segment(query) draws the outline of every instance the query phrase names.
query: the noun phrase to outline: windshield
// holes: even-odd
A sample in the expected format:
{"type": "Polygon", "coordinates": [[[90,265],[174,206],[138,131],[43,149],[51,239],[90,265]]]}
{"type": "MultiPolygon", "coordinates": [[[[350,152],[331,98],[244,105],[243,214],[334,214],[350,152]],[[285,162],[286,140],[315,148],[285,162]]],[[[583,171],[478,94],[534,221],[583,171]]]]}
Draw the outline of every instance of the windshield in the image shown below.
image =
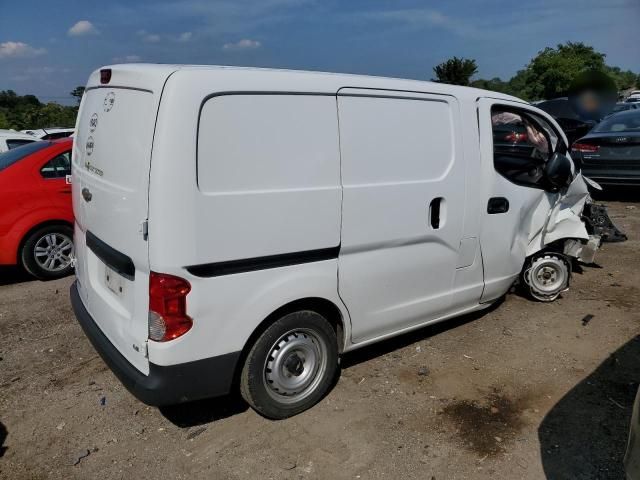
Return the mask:
{"type": "Polygon", "coordinates": [[[52,144],[51,142],[43,141],[36,141],[13,149],[1,154],[0,155],[0,172],[29,155],[43,149],[52,144]]]}
{"type": "Polygon", "coordinates": [[[640,132],[640,112],[636,111],[630,111],[618,114],[617,114],[605,119],[595,127],[592,131],[601,133],[616,132],[640,132]]]}

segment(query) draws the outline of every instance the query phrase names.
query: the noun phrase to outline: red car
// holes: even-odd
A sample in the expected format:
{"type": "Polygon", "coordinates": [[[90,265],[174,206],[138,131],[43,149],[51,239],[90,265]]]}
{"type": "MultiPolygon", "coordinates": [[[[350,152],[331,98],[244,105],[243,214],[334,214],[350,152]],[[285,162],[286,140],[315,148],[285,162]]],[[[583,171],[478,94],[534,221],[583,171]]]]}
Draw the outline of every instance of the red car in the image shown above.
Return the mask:
{"type": "Polygon", "coordinates": [[[40,279],[50,279],[62,277],[70,273],[72,269],[73,240],[73,216],[70,186],[72,138],[53,141],[40,141],[31,143],[0,154],[0,265],[21,265],[34,276],[40,279]]]}

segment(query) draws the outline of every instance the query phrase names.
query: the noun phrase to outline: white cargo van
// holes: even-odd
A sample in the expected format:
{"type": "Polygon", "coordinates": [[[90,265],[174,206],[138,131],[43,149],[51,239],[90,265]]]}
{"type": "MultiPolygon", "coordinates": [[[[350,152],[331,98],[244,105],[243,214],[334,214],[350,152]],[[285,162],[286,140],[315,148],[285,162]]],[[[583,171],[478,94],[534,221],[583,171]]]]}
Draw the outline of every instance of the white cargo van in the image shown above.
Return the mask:
{"type": "Polygon", "coordinates": [[[73,155],[73,187],[77,279],[70,293],[76,316],[97,350],[128,389],[147,404],[162,405],[225,394],[237,386],[250,405],[266,417],[281,418],[296,414],[320,400],[335,379],[341,353],[445,319],[484,308],[502,296],[520,276],[535,299],[552,300],[568,287],[571,257],[592,257],[598,240],[589,237],[579,216],[588,195],[585,182],[572,166],[564,134],[550,116],[519,99],[492,92],[427,82],[322,73],[206,66],[116,65],[92,73],[79,112],[73,155]]]}

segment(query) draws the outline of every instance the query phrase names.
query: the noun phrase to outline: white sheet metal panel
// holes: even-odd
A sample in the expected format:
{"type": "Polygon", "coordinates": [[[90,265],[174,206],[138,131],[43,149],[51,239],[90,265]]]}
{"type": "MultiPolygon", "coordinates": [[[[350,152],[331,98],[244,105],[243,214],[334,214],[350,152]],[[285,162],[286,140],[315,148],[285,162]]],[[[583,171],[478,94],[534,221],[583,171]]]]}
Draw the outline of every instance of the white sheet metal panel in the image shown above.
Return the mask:
{"type": "Polygon", "coordinates": [[[460,136],[453,134],[459,123],[457,100],[449,96],[410,94],[403,92],[368,92],[355,89],[341,90],[338,98],[342,162],[343,200],[342,246],[339,264],[339,292],[350,312],[352,323],[352,340],[356,342],[421,323],[445,313],[450,309],[465,209],[464,159],[460,136]],[[429,205],[436,198],[442,198],[439,229],[430,226],[429,205]]]}
{"type": "Polygon", "coordinates": [[[340,206],[341,198],[336,100],[334,96],[286,95],[224,95],[209,99],[202,108],[198,140],[198,182],[201,195],[197,208],[198,222],[195,226],[195,263],[205,263],[311,250],[338,246],[340,242],[340,206]]]}

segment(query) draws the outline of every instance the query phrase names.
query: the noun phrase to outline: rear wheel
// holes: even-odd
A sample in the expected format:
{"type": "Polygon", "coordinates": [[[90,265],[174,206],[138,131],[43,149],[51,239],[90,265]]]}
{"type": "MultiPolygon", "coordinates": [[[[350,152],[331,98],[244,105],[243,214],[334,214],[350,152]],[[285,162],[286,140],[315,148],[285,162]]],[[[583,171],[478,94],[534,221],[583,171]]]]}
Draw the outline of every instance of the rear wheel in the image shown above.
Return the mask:
{"type": "Polygon", "coordinates": [[[327,392],[331,386],[338,367],[338,351],[336,334],[330,323],[321,315],[312,311],[299,311],[285,315],[268,327],[256,341],[248,354],[241,374],[240,387],[243,398],[257,411],[264,416],[273,419],[283,419],[297,414],[316,404],[327,392]]]}
{"type": "Polygon", "coordinates": [[[69,226],[60,224],[47,225],[37,229],[26,238],[21,251],[21,261],[23,266],[30,274],[39,279],[46,280],[64,277],[72,272],[73,244],[73,230],[69,226]]]}

